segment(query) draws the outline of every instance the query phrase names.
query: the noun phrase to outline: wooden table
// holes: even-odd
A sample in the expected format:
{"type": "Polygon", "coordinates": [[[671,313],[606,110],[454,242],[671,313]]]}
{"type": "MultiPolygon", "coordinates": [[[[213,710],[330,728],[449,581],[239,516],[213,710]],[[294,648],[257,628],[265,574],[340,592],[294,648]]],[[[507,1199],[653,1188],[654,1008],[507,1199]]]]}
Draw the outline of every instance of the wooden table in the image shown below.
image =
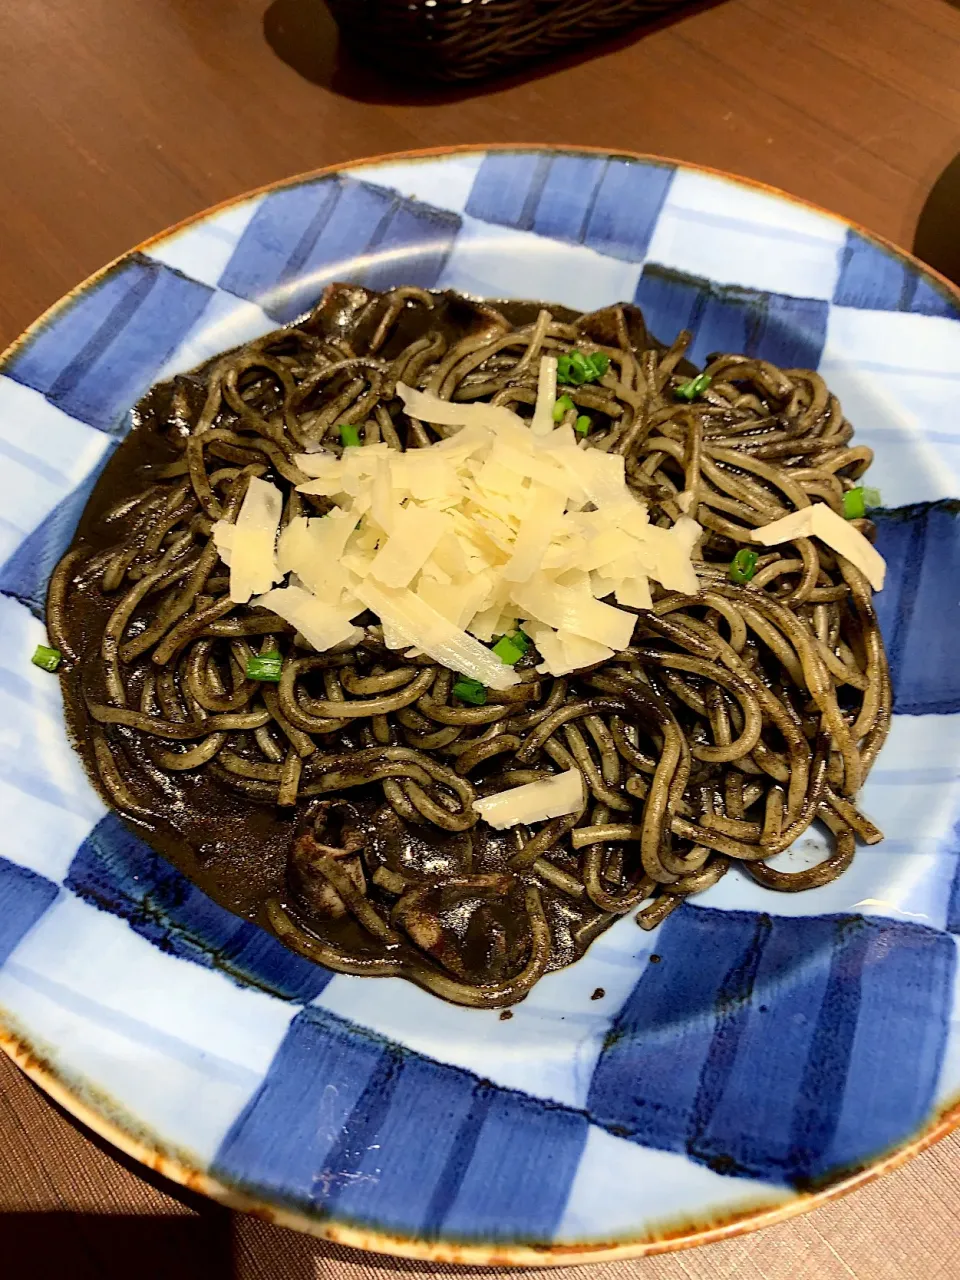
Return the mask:
{"type": "MultiPolygon", "coordinates": [[[[6,0],[0,17],[0,348],[81,278],[137,242],[208,205],[295,172],[393,150],[484,141],[565,142],[655,152],[743,173],[813,200],[908,246],[930,186],[960,148],[960,10],[946,0],[731,0],[502,84],[446,93],[386,83],[338,50],[333,23],[316,0],[259,0],[6,0]]],[[[37,1280],[66,1273],[73,1280],[311,1277],[368,1280],[381,1273],[447,1274],[455,1269],[396,1262],[317,1242],[223,1210],[144,1173],[64,1117],[5,1060],[0,1061],[0,1256],[5,1277],[20,1260],[37,1280]]],[[[749,1237],[689,1253],[608,1266],[607,1277],[802,1277],[925,1280],[960,1277],[960,1135],[955,1135],[892,1176],[809,1216],[749,1237]]]]}

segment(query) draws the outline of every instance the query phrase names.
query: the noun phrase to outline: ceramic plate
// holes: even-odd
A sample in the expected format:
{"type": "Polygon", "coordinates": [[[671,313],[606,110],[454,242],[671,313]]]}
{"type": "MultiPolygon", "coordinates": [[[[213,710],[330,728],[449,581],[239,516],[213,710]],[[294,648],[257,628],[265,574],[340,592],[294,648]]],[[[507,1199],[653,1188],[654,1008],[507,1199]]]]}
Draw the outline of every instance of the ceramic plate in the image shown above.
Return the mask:
{"type": "MultiPolygon", "coordinates": [[[[295,179],[208,212],[120,259],[59,303],[0,360],[0,1021],[5,1047],[47,1091],[114,1143],[185,1184],[321,1235],[381,1251],[482,1263],[556,1263],[648,1251],[714,1239],[800,1210],[895,1163],[960,1120],[960,997],[956,984],[960,917],[960,670],[955,643],[960,611],[960,300],[920,264],[837,218],[754,184],[656,159],[561,149],[473,150],[387,158],[295,179]],[[94,479],[127,427],[129,408],[152,382],[299,316],[332,280],[448,287],[483,296],[547,299],[585,310],[635,298],[659,337],[694,330],[693,360],[723,349],[820,370],[878,459],[870,475],[886,503],[877,523],[889,581],[878,602],[896,689],[893,729],[862,800],[888,837],[834,884],[795,896],[772,893],[734,871],[647,935],[628,917],[600,937],[578,965],[545,977],[510,1017],[449,1006],[407,982],[330,974],[214,904],[103,808],[64,735],[58,682],[28,661],[40,640],[47,575],[69,540],[94,479]]],[[[804,840],[793,865],[816,853],[804,840]]]]}

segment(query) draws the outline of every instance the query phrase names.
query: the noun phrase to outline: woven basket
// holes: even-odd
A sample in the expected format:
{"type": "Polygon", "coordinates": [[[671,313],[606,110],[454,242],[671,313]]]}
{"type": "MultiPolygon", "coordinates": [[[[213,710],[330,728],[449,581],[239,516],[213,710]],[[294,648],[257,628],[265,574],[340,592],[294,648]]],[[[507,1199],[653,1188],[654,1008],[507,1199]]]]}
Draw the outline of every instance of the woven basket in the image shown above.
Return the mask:
{"type": "Polygon", "coordinates": [[[393,74],[447,81],[463,81],[502,73],[523,62],[621,30],[684,6],[690,0],[326,0],[352,49],[393,74]]]}

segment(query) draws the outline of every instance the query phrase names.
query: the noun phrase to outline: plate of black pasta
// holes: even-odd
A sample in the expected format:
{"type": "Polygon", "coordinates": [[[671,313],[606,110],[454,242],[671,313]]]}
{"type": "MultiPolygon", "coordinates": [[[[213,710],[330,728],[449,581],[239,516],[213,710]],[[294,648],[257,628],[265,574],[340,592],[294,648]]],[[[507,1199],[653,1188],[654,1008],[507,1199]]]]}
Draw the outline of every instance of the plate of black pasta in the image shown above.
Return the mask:
{"type": "Polygon", "coordinates": [[[228,1202],[351,1244],[439,1259],[552,1263],[645,1252],[757,1226],[849,1187],[949,1128],[960,1077],[955,987],[958,692],[951,677],[949,593],[957,591],[953,452],[945,394],[960,357],[960,317],[951,288],[902,254],[830,215],[739,180],[654,159],[572,151],[470,150],[392,158],[295,180],[224,206],[148,244],[80,287],[2,358],[0,415],[35,479],[7,478],[16,525],[0,576],[5,671],[25,710],[8,724],[7,847],[0,851],[0,1013],[5,1045],[47,1089],[120,1146],[228,1202]],[[48,480],[40,440],[49,439],[61,468],[48,480]]]}

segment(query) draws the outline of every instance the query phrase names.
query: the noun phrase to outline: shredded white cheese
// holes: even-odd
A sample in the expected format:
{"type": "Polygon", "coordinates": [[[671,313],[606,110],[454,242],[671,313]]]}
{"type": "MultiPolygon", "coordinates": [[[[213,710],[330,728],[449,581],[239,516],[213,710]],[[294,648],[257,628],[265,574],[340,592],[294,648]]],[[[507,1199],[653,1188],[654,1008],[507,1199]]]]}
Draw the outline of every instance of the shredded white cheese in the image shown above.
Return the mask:
{"type": "Polygon", "coordinates": [[[282,576],[277,566],[276,553],[277,534],[283,506],[283,495],[275,485],[253,476],[250,481],[234,525],[224,521],[215,521],[212,531],[214,542],[221,554],[226,551],[228,558],[223,557],[230,567],[230,599],[236,603],[247,603],[252,595],[269,590],[282,576]]]}
{"type": "Polygon", "coordinates": [[[449,401],[398,383],[397,392],[409,416],[432,424],[456,426],[476,426],[493,429],[499,426],[516,427],[526,431],[526,424],[516,413],[501,406],[494,406],[484,403],[474,403],[449,401]]]}
{"type": "Polygon", "coordinates": [[[495,689],[504,689],[519,682],[519,677],[512,667],[504,664],[485,646],[449,621],[422,599],[408,590],[381,588],[368,579],[356,586],[356,596],[401,638],[404,645],[413,645],[439,663],[495,689]]]}
{"type": "Polygon", "coordinates": [[[535,436],[546,436],[554,430],[553,412],[556,401],[557,371],[557,357],[545,356],[541,358],[538,379],[538,393],[533,418],[529,427],[535,436]]]}
{"type": "Polygon", "coordinates": [[[585,795],[582,775],[578,769],[571,769],[552,778],[522,785],[473,802],[473,807],[488,824],[498,830],[518,825],[540,822],[551,818],[579,812],[585,805],[585,795]]]}
{"type": "Polygon", "coordinates": [[[429,559],[441,538],[451,525],[451,519],[439,510],[410,505],[398,508],[391,519],[389,535],[370,563],[370,574],[386,587],[406,587],[429,559]]]}
{"type": "Polygon", "coordinates": [[[235,525],[214,525],[216,544],[231,573],[231,598],[256,601],[285,617],[319,650],[353,637],[351,622],[367,607],[379,618],[388,647],[425,653],[451,669],[499,690],[515,684],[518,676],[486,647],[494,636],[513,629],[524,618],[542,656],[541,672],[558,675],[597,663],[629,644],[636,620],[631,610],[651,607],[650,581],[693,595],[699,590],[690,554],[702,529],[686,515],[668,530],[650,524],[646,505],[626,486],[623,457],[580,447],[572,428],[554,425],[556,358],[540,358],[538,399],[532,424],[504,406],[451,401],[399,384],[396,390],[410,416],[444,428],[446,439],[402,454],[383,443],[297,456],[296,462],[308,478],[299,492],[325,496],[335,504],[329,516],[292,519],[276,543],[283,500],[274,486],[253,480],[235,525]],[[286,588],[269,590],[289,574],[286,588]]]}
{"type": "Polygon", "coordinates": [[[817,502],[753,531],[753,540],[766,546],[774,545],[801,537],[815,536],[852,563],[863,573],[875,591],[883,590],[886,566],[883,558],[864,535],[825,503],[817,502]]]}
{"type": "Polygon", "coordinates": [[[299,517],[292,520],[280,536],[277,552],[278,569],[282,576],[293,572],[301,584],[321,600],[337,604],[349,590],[352,579],[347,567],[342,563],[347,540],[358,524],[358,516],[335,510],[326,518],[299,517]]]}
{"type": "Polygon", "coordinates": [[[283,588],[272,590],[252,601],[253,605],[268,609],[294,626],[313,647],[321,652],[347,641],[360,639],[363,633],[350,623],[350,614],[361,611],[357,607],[343,611],[321,601],[310,592],[299,586],[292,585],[283,588]]]}

